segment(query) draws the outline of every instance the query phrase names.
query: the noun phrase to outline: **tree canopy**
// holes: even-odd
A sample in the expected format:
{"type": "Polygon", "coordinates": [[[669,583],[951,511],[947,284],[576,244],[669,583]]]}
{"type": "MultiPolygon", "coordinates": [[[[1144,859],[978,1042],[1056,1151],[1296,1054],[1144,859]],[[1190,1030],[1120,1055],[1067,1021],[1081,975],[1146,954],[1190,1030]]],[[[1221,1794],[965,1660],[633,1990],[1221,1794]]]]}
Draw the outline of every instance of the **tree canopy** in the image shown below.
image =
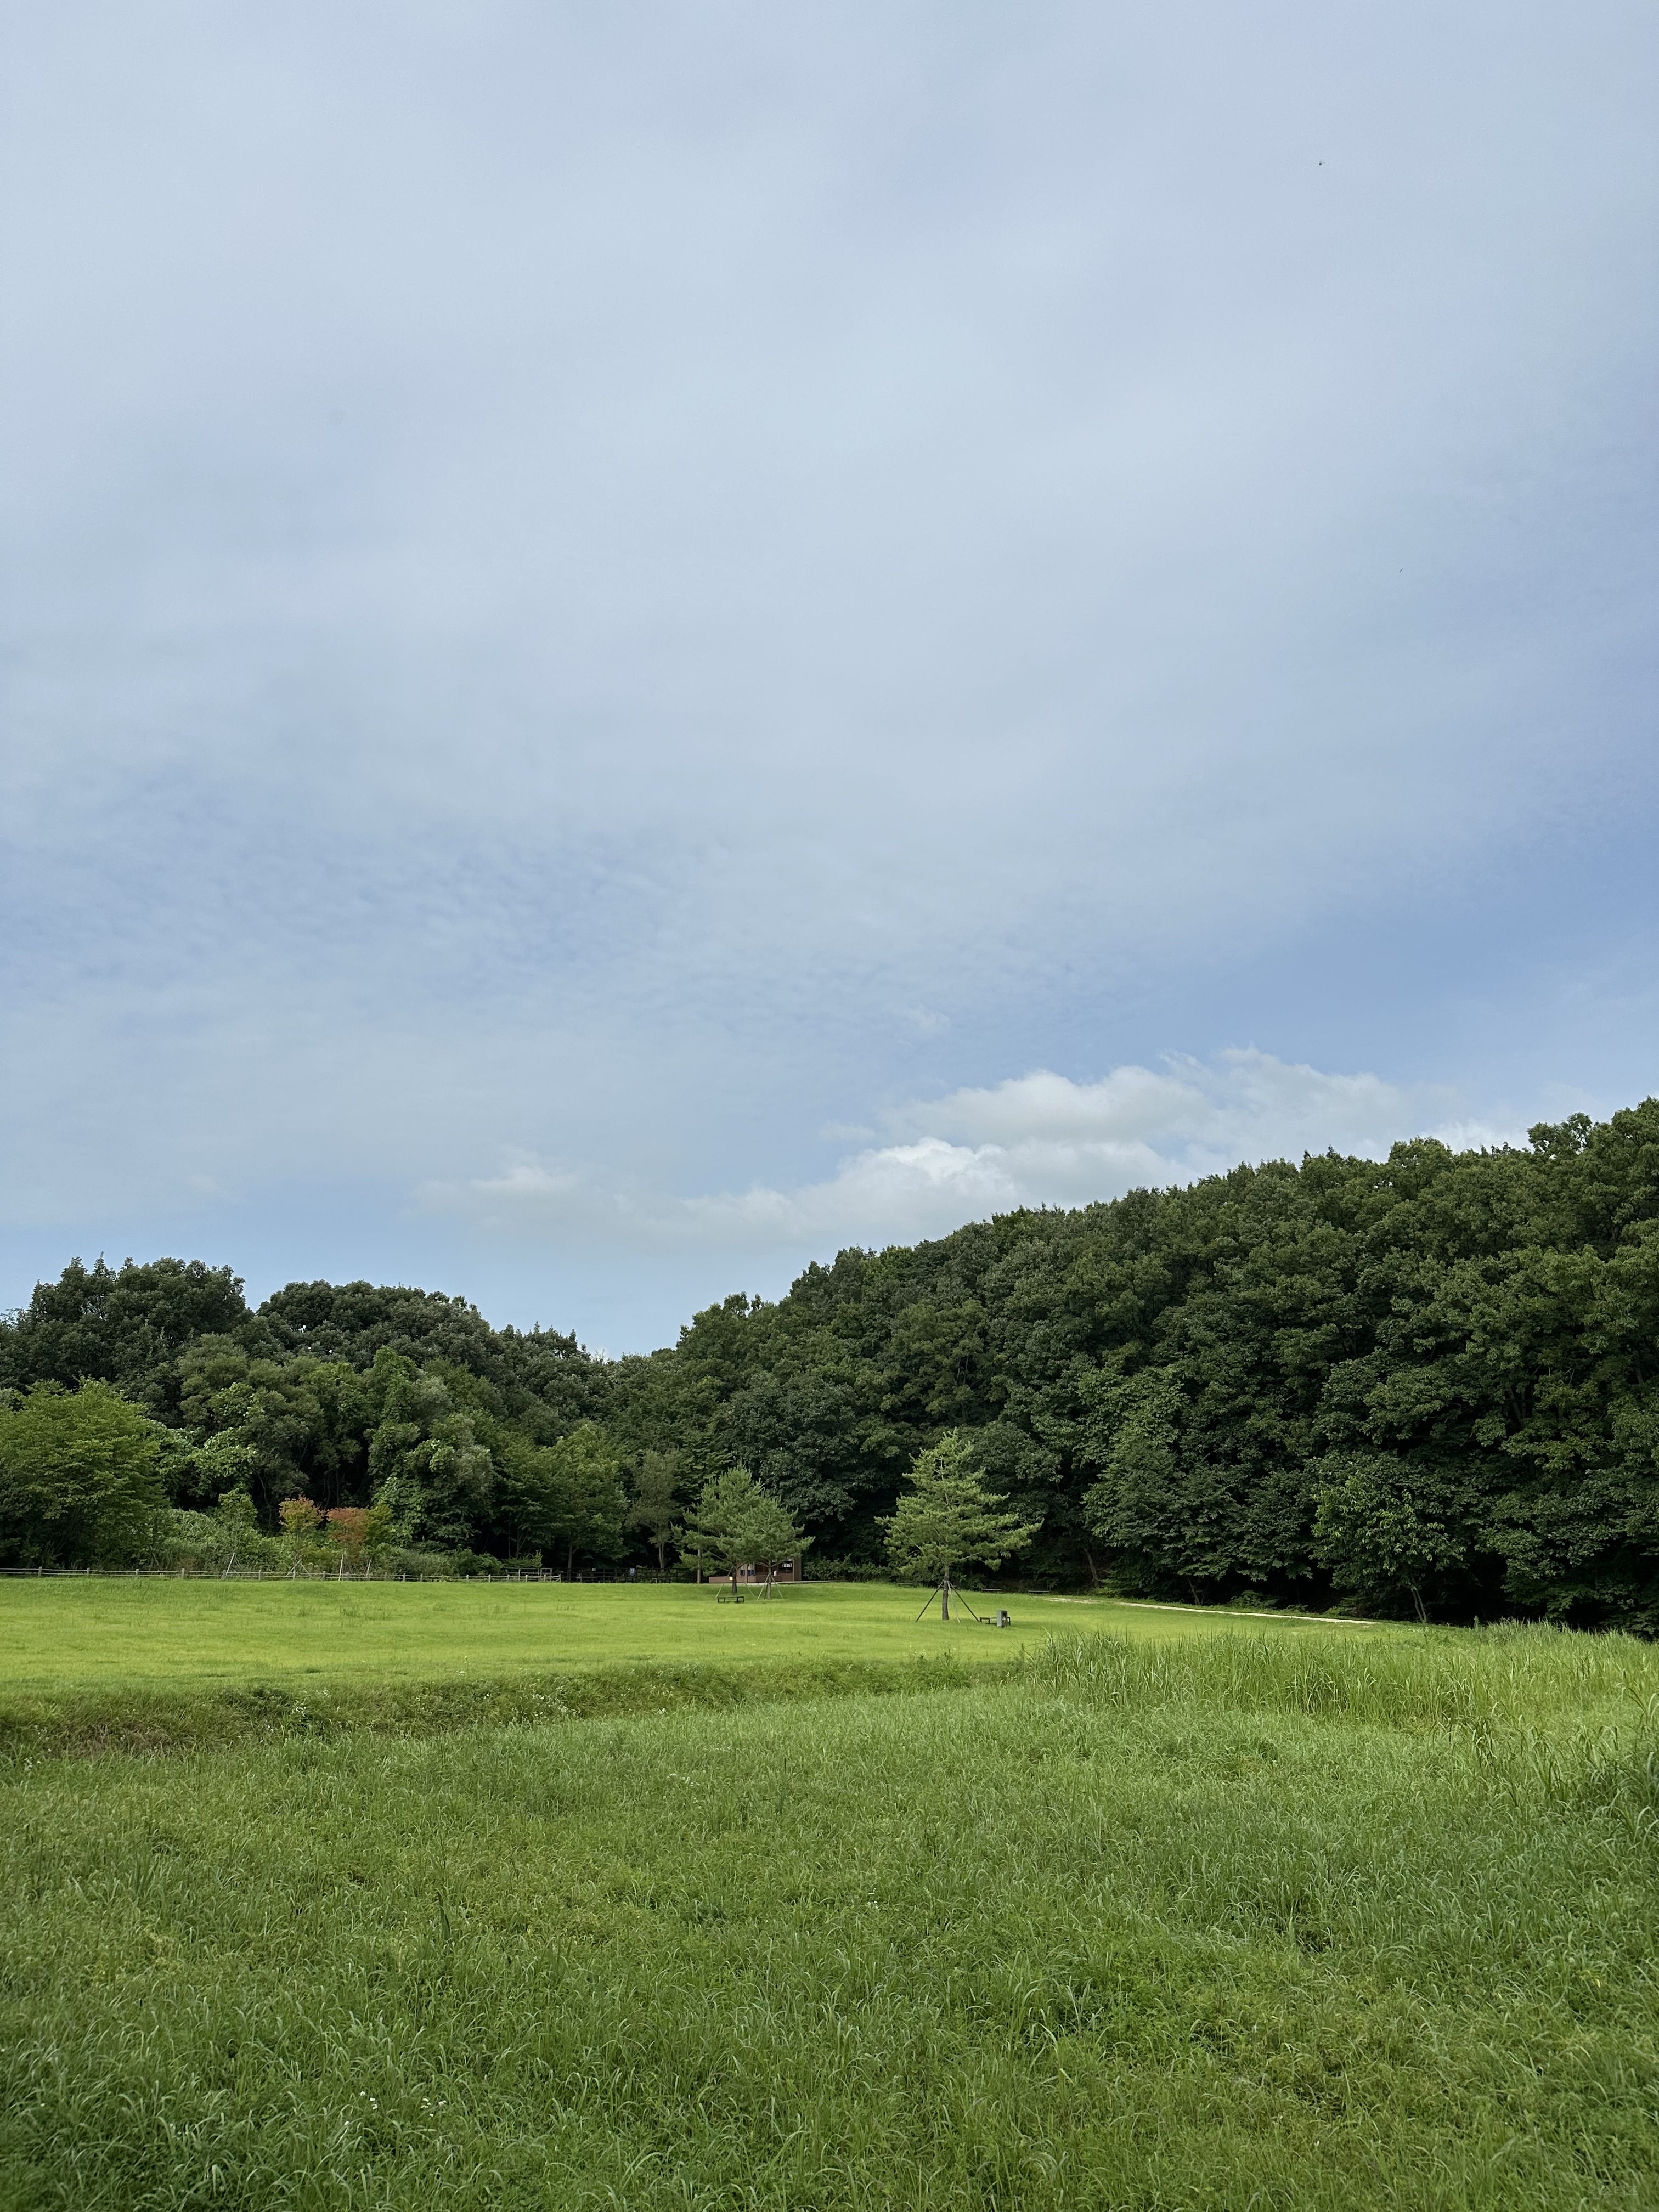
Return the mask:
{"type": "MultiPolygon", "coordinates": [[[[1037,1580],[1099,1582],[1152,1596],[1359,1606],[1448,1620],[1515,1613],[1659,1632],[1659,1101],[1594,1122],[1581,1115],[1534,1128],[1528,1146],[1457,1152],[1427,1138],[1397,1144],[1384,1161],[1310,1155],[1076,1209],[1017,1211],[912,1247],[842,1251],[770,1302],[737,1293],[696,1315],[672,1348],[608,1362],[556,1331],[493,1329],[466,1301],[415,1289],[296,1283],[250,1311],[229,1268],[178,1260],[70,1267],[0,1327],[0,1387],[104,1385],[162,1429],[156,1472],[175,1506],[209,1509],[228,1488],[246,1488],[268,1531],[284,1498],[305,1494],[324,1511],[391,1500],[403,1542],[441,1550],[558,1550],[571,1567],[665,1553],[675,1514],[643,1507],[669,1455],[682,1497],[739,1466],[813,1543],[824,1567],[878,1568],[907,1469],[953,1431],[970,1443],[974,1468],[1035,1538],[1021,1565],[1037,1580]],[[584,1427],[610,1469],[574,1538],[554,1524],[552,1451],[584,1427]]],[[[34,1545],[76,1544],[69,1509],[29,1522],[34,1545]]]]}
{"type": "Polygon", "coordinates": [[[117,1564],[144,1557],[154,1548],[158,1517],[167,1502],[159,1471],[163,1440],[155,1422],[104,1382],[94,1379],[70,1395],[52,1381],[38,1384],[0,1410],[0,1561],[15,1565],[117,1564]]]}

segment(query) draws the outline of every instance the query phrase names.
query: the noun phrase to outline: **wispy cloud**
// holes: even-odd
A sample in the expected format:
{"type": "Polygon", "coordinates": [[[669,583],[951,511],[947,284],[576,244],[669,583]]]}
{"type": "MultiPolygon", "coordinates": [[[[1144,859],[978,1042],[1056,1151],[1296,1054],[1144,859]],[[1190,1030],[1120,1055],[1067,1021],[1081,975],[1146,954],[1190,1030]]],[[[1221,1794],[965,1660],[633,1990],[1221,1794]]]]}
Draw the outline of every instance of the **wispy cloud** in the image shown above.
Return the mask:
{"type": "Polygon", "coordinates": [[[30,215],[5,232],[0,532],[0,1304],[77,1249],[212,1250],[267,1283],[329,1268],[464,1287],[497,1316],[562,1314],[637,1344],[731,1271],[716,1247],[786,1255],[933,1230],[1004,1204],[1082,1198],[1307,1142],[1369,1146],[1462,1109],[1430,1095],[1244,1060],[1164,1063],[1163,1043],[1267,1037],[1320,1067],[1429,1071],[1476,1103],[1573,1084],[1604,1109],[1655,1082],[1652,682],[1651,296],[1651,9],[1443,9],[1425,70],[1424,10],[1284,7],[720,6],[487,0],[290,0],[280,9],[81,1],[9,13],[0,195],[30,215]],[[984,1072],[1115,1068],[1097,1084],[1036,1072],[981,1091],[984,1072]]]}
{"type": "Polygon", "coordinates": [[[480,1226],[520,1234],[597,1232],[650,1245],[695,1244],[757,1250],[843,1243],[878,1244],[943,1233],[965,1221],[1022,1206],[1085,1204],[1139,1187],[1188,1182],[1238,1163],[1330,1150],[1380,1158],[1397,1138],[1426,1132],[1462,1146],[1519,1139],[1519,1130],[1455,1116],[1456,1099],[1443,1088],[1393,1085],[1370,1073],[1331,1074],[1252,1048],[1236,1048],[1206,1061],[1172,1055],[1161,1070],[1125,1066],[1087,1084],[1042,1069],[988,1088],[964,1088],[935,1102],[912,1102],[888,1117],[888,1139],[843,1158],[832,1177],[798,1186],[672,1197],[522,1156],[490,1177],[423,1185],[419,1200],[426,1208],[461,1212],[480,1226]]]}

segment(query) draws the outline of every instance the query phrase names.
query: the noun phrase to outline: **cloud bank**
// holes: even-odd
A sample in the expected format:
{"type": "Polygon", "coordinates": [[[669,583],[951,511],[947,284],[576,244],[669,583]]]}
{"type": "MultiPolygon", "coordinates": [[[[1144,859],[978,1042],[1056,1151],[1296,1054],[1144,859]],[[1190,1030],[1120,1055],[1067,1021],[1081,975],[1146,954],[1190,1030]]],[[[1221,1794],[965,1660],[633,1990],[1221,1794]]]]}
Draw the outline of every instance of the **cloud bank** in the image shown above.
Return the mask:
{"type": "Polygon", "coordinates": [[[1602,1110],[1659,1084],[1654,698],[1655,13],[1649,4],[1182,0],[685,4],[685,0],[295,0],[263,11],[204,0],[10,9],[0,98],[0,1302],[80,1250],[206,1251],[266,1284],[331,1271],[463,1288],[502,1318],[561,1315],[615,1342],[648,1342],[726,1272],[715,1240],[781,1255],[935,1229],[998,1205],[1082,1197],[1307,1141],[1364,1144],[1443,1117],[1422,1081],[1553,1114],[1555,1085],[1602,1110]],[[1248,1036],[1301,1069],[1373,1068],[1401,1086],[1395,1108],[1314,1078],[1159,1055],[1248,1036]],[[564,1226],[537,1243],[475,1227],[495,1218],[564,1226]]]}
{"type": "Polygon", "coordinates": [[[878,1246],[943,1234],[967,1221],[1021,1207],[1084,1205],[1138,1188],[1186,1183],[1248,1162],[1328,1150],[1380,1158],[1399,1137],[1428,1133],[1457,1146],[1519,1141],[1521,1133],[1449,1118],[1454,1101],[1443,1090],[1394,1085],[1370,1074],[1331,1074],[1245,1048],[1222,1052],[1208,1063],[1172,1055],[1161,1071],[1127,1065],[1091,1084],[1044,1071],[902,1108],[888,1117],[890,1139],[844,1158],[831,1178],[786,1189],[756,1185],[740,1192],[672,1198],[526,1157],[508,1162],[498,1174],[463,1182],[428,1182],[417,1194],[423,1208],[459,1213],[486,1231],[540,1237],[622,1237],[647,1248],[693,1245],[759,1253],[813,1247],[823,1256],[840,1245],[878,1246]]]}

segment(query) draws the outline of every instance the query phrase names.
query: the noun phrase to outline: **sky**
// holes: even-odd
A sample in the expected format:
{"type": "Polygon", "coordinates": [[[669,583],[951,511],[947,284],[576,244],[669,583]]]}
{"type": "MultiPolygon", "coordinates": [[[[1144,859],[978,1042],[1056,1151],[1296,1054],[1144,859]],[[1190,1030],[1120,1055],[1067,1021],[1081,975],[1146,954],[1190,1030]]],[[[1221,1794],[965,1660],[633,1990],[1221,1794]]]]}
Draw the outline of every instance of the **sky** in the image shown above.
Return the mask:
{"type": "Polygon", "coordinates": [[[670,1341],[693,1310],[736,1290],[775,1297],[812,1257],[926,1236],[1018,1204],[1074,1204],[1305,1150],[1375,1153],[1414,1133],[1480,1145],[1659,1091],[1659,755],[1654,740],[1659,20],[1647,5],[1430,4],[716,0],[291,0],[281,9],[0,1],[0,962],[3,962],[0,1306],[78,1255],[228,1261],[256,1298],[296,1278],[416,1282],[618,1353],[670,1341]]]}

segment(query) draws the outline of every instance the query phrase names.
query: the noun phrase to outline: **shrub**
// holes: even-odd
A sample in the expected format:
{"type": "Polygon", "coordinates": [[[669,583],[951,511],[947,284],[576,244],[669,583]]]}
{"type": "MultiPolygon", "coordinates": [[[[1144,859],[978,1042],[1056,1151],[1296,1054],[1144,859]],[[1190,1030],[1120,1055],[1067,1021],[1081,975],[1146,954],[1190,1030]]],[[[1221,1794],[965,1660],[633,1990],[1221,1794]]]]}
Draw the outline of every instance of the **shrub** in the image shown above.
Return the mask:
{"type": "Polygon", "coordinates": [[[158,1468],[163,1432],[142,1410],[101,1382],[92,1381],[71,1394],[46,1382],[0,1407],[0,1558],[27,1565],[134,1565],[153,1553],[165,1504],[158,1468]]]}
{"type": "Polygon", "coordinates": [[[412,1547],[406,1547],[390,1552],[380,1564],[381,1572],[410,1580],[447,1580],[453,1577],[453,1565],[447,1554],[412,1547]]]}

